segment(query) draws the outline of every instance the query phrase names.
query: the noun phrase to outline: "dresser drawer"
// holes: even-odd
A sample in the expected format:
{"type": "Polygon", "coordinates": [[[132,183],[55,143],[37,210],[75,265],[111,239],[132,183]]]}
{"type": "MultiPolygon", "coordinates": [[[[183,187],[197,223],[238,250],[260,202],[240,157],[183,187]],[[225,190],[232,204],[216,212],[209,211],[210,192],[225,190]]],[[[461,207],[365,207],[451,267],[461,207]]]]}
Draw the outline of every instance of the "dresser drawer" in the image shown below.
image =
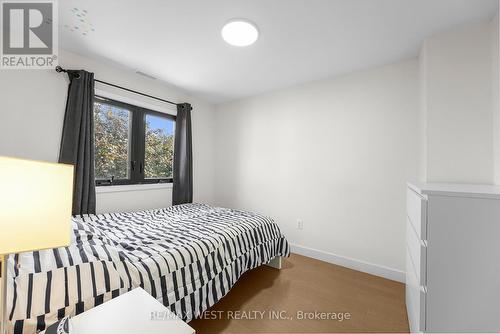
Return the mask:
{"type": "Polygon", "coordinates": [[[406,204],[407,215],[417,234],[420,239],[427,240],[427,201],[420,195],[411,189],[407,187],[407,206],[406,204]]]}
{"type": "Polygon", "coordinates": [[[426,316],[426,292],[424,287],[418,283],[416,275],[412,267],[409,251],[407,249],[406,254],[406,301],[407,311],[410,328],[410,332],[414,333],[419,332],[425,332],[426,316]]]}
{"type": "Polygon", "coordinates": [[[417,282],[424,286],[426,285],[427,251],[427,247],[425,242],[418,237],[414,228],[407,218],[406,231],[406,239],[407,249],[410,255],[410,259],[413,266],[414,271],[417,277],[417,282]]]}

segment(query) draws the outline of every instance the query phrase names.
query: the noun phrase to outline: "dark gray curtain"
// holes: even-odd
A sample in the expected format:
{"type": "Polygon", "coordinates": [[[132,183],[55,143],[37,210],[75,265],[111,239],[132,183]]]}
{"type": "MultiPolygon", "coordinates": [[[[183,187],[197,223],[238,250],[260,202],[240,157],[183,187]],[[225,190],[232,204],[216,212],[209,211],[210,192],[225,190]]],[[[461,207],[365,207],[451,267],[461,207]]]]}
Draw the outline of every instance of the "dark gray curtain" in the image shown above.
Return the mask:
{"type": "Polygon", "coordinates": [[[192,142],[191,119],[191,112],[192,108],[190,104],[185,103],[177,105],[177,114],[175,127],[174,148],[173,177],[173,190],[172,201],[173,205],[188,203],[192,203],[193,193],[192,156],[192,142]]]}
{"type": "Polygon", "coordinates": [[[73,214],[80,214],[95,213],[95,202],[94,155],[94,126],[93,111],[94,89],[94,74],[81,70],[77,71],[68,71],[70,82],[68,92],[63,128],[59,159],[61,163],[73,164],[75,167],[75,174],[73,196],[73,214]]]}

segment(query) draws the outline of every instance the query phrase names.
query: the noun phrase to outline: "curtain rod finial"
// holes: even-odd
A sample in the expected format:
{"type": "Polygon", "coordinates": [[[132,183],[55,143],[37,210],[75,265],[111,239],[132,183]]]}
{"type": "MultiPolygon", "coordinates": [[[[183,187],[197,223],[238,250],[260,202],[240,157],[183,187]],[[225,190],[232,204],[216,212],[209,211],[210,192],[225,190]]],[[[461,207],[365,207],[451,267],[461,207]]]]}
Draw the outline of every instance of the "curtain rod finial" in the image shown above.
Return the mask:
{"type": "Polygon", "coordinates": [[[73,70],[68,70],[64,69],[60,66],[56,66],[55,70],[59,73],[63,72],[68,74],[69,76],[73,76],[74,78],[79,79],[80,77],[80,73],[76,73],[78,72],[73,70]]]}

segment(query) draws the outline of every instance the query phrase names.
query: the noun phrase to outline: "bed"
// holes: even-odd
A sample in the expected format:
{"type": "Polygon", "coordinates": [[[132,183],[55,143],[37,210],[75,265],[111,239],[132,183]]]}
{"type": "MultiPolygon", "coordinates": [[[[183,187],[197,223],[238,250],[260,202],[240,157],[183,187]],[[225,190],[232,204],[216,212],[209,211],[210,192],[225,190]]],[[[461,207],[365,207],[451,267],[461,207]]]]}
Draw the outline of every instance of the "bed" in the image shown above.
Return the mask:
{"type": "Polygon", "coordinates": [[[271,218],[249,212],[216,207],[200,204],[184,204],[161,209],[127,213],[116,213],[78,216],[72,218],[72,244],[68,247],[11,255],[7,261],[8,279],[8,301],[7,310],[10,323],[8,332],[17,334],[35,333],[65,316],[78,314],[132,289],[140,286],[186,321],[198,317],[227,293],[244,272],[278,258],[289,256],[289,244],[271,218]]]}

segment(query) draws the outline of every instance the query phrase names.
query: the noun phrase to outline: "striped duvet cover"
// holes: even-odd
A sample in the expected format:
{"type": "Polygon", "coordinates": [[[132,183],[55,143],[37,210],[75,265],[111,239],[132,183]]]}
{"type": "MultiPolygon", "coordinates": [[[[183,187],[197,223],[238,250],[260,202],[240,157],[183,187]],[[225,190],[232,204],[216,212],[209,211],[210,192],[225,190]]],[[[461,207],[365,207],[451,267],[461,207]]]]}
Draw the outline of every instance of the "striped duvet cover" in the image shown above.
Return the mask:
{"type": "Polygon", "coordinates": [[[272,219],[253,213],[209,206],[200,204],[185,204],[162,209],[137,212],[77,216],[72,219],[73,228],[72,243],[68,247],[11,255],[7,261],[8,278],[8,300],[7,311],[10,322],[8,333],[35,333],[65,316],[78,314],[139,286],[143,288],[187,322],[198,316],[224,296],[244,272],[268,262],[275,256],[289,256],[289,245],[272,219]]]}

